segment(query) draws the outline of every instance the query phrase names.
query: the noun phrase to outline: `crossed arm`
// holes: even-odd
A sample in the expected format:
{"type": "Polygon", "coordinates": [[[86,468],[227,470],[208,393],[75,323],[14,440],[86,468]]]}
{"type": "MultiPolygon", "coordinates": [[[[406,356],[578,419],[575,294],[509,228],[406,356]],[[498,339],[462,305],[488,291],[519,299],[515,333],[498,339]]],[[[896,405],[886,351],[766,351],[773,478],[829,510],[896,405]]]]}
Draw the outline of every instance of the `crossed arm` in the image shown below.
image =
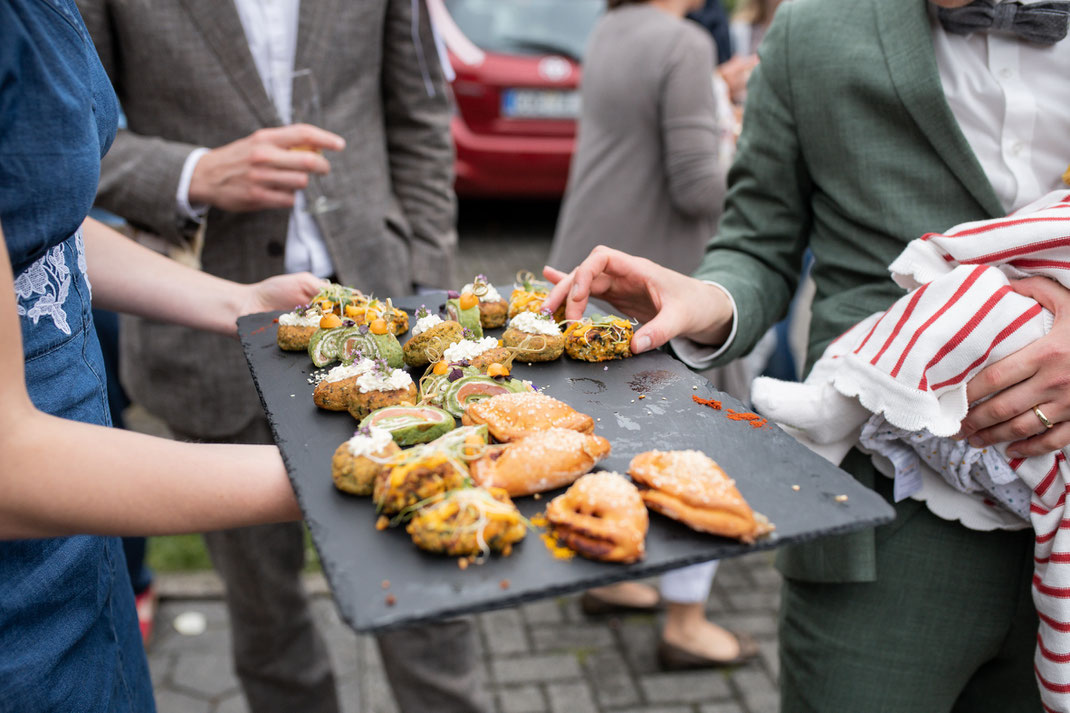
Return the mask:
{"type": "MultiPolygon", "coordinates": [[[[12,270],[5,243],[0,239],[0,333],[10,336],[0,342],[0,469],[0,539],[55,536],[78,533],[125,535],[144,535],[202,531],[301,518],[278,450],[271,446],[186,444],[58,418],[35,409],[26,390],[20,325],[16,310],[12,270]]],[[[186,268],[143,248],[89,218],[82,226],[97,306],[234,335],[236,318],[242,314],[284,307],[308,301],[320,287],[320,281],[306,273],[276,277],[251,285],[240,285],[186,268]]]]}

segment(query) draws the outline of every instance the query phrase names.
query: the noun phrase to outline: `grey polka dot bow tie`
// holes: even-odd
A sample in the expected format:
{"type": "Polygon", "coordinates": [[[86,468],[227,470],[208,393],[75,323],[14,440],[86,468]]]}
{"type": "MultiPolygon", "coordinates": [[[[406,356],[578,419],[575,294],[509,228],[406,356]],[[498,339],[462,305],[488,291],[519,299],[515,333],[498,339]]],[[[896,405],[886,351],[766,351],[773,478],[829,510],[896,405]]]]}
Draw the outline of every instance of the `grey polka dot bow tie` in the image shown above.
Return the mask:
{"type": "Polygon", "coordinates": [[[999,32],[1013,34],[1038,45],[1050,46],[1066,37],[1070,20],[1070,1],[1039,2],[1025,5],[1015,2],[996,3],[991,0],[976,0],[970,4],[956,9],[942,8],[938,9],[938,17],[945,30],[951,33],[965,35],[975,32],[999,32]]]}

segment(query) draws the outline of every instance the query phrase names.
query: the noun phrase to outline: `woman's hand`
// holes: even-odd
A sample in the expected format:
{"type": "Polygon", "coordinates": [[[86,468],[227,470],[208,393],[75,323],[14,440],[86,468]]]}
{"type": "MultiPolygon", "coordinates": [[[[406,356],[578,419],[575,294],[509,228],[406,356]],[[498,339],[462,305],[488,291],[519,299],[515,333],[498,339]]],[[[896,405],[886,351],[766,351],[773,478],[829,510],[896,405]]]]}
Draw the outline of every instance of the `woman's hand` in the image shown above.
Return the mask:
{"type": "Polygon", "coordinates": [[[1015,292],[1034,299],[1054,315],[1053,328],[1047,335],[979,372],[968,384],[967,397],[971,405],[993,393],[993,397],[972,407],[962,424],[961,436],[967,437],[972,445],[979,447],[1011,441],[1007,453],[1013,457],[1025,457],[1049,453],[1070,445],[1070,319],[1070,290],[1045,277],[1033,277],[1011,283],[1015,292]],[[1034,406],[1055,426],[1048,429],[1033,410],[1034,406]]]}
{"type": "Polygon", "coordinates": [[[235,319],[243,315],[276,310],[289,310],[298,305],[307,304],[325,286],[325,281],[307,272],[273,276],[259,282],[243,286],[245,299],[238,304],[235,319]]]}
{"type": "Polygon", "coordinates": [[[640,353],[660,346],[677,336],[686,336],[705,344],[718,345],[728,337],[733,317],[731,302],[726,294],[718,288],[661,266],[649,260],[599,245],[572,273],[566,274],[548,266],[544,268],[543,275],[555,285],[544,306],[552,311],[564,302],[567,319],[580,319],[588,301],[592,297],[607,301],[624,314],[645,323],[633,336],[631,347],[632,353],[640,353]]]}

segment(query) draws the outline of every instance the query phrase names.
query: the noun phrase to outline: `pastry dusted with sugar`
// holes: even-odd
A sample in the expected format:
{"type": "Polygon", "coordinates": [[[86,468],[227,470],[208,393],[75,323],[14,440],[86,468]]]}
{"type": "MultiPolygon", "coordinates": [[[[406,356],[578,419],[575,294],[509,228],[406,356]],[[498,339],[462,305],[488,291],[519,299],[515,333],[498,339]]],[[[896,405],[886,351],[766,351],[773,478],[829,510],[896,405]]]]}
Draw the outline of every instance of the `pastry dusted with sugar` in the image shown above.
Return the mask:
{"type": "Polygon", "coordinates": [[[510,496],[523,496],[563,487],[572,483],[609,455],[611,449],[608,441],[600,436],[559,428],[535,432],[509,444],[489,447],[482,458],[471,463],[470,469],[473,478],[480,486],[504,488],[510,496]]]}
{"type": "Polygon", "coordinates": [[[586,558],[610,562],[631,563],[642,559],[645,553],[645,538],[648,528],[647,510],[637,489],[629,480],[615,472],[601,471],[582,476],[563,494],[552,500],[547,507],[546,515],[556,539],[586,558]]]}
{"type": "Polygon", "coordinates": [[[501,443],[516,440],[533,431],[541,431],[553,428],[564,428],[582,433],[591,433],[595,425],[592,417],[577,411],[563,402],[538,392],[520,392],[522,393],[501,394],[467,406],[462,419],[464,425],[486,424],[492,436],[501,443]]]}
{"type": "Polygon", "coordinates": [[[698,531],[737,539],[749,543],[774,529],[762,515],[754,513],[736,487],[734,482],[716,462],[703,453],[694,450],[676,451],[655,451],[639,453],[631,461],[628,472],[639,485],[642,498],[649,508],[698,531]]]}

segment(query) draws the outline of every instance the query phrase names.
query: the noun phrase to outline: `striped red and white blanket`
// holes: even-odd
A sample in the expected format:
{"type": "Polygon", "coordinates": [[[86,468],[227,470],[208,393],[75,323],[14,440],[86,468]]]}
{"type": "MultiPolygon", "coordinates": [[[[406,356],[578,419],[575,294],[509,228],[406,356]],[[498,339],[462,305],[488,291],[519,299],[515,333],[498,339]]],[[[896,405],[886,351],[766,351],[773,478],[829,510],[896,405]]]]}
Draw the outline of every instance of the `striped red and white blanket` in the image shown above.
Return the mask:
{"type": "Polygon", "coordinates": [[[919,487],[916,471],[921,460],[942,475],[952,487],[965,492],[984,492],[1030,522],[1036,534],[1033,597],[1041,621],[1034,664],[1042,699],[1048,711],[1070,712],[1070,513],[1064,512],[1070,477],[1065,451],[1023,459],[1008,459],[1004,443],[992,449],[976,449],[953,439],[968,409],[965,385],[986,366],[1008,356],[1048,333],[1054,318],[1034,300],[1012,291],[1010,280],[1042,274],[1070,288],[1070,191],[1061,189],[1002,219],[965,223],[943,233],[928,234],[911,242],[889,268],[894,280],[909,291],[886,311],[873,315],[854,326],[830,345],[802,385],[763,379],[756,381],[751,395],[755,406],[823,455],[837,462],[861,438],[862,445],[889,457],[896,468],[896,499],[912,495],[919,487]]]}

